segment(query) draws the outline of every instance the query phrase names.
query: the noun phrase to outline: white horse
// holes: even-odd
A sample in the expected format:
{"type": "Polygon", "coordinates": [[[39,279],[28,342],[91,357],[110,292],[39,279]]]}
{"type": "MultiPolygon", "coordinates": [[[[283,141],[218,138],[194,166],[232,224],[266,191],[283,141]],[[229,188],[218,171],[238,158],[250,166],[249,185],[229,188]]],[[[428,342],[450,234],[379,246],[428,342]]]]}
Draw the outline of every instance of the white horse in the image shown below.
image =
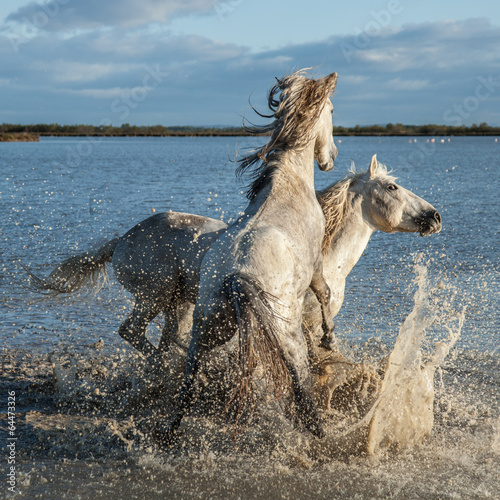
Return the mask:
{"type": "MultiPolygon", "coordinates": [[[[192,316],[199,289],[201,262],[209,247],[228,227],[223,221],[197,215],[174,212],[157,213],[139,223],[122,236],[111,240],[94,251],[89,251],[69,258],[57,266],[45,280],[31,273],[33,287],[38,291],[54,294],[74,293],[88,285],[96,287],[106,281],[100,276],[106,272],[106,264],[111,263],[116,278],[134,297],[134,308],[119,329],[119,334],[149,359],[154,366],[162,366],[161,352],[166,352],[174,342],[184,348],[192,325],[192,316]],[[165,319],[161,339],[157,349],[146,337],[146,329],[150,322],[163,311],[165,319]]],[[[367,172],[357,173],[353,170],[343,179],[316,193],[325,217],[326,227],[322,247],[324,276],[331,290],[331,312],[335,318],[343,303],[346,278],[363,253],[373,232],[379,230],[387,233],[402,232],[417,232],[423,236],[439,232],[441,228],[441,216],[432,205],[395,183],[395,179],[374,157],[367,172]]],[[[322,317],[320,307],[313,293],[307,292],[303,312],[303,324],[308,343],[310,362],[323,354],[318,348],[322,335],[322,317]]]]}
{"type": "Polygon", "coordinates": [[[273,131],[269,141],[262,147],[240,160],[239,173],[251,169],[255,179],[246,192],[250,202],[243,214],[212,244],[202,260],[198,298],[194,309],[191,340],[187,356],[185,377],[174,412],[168,420],[159,420],[152,436],[159,443],[168,443],[176,432],[185,413],[191,404],[194,393],[194,382],[202,357],[213,348],[223,345],[238,334],[240,349],[240,375],[235,396],[239,416],[242,409],[253,396],[253,371],[260,362],[265,375],[278,397],[284,395],[288,387],[292,386],[297,414],[304,427],[317,436],[323,436],[324,432],[312,397],[310,372],[306,344],[302,330],[302,307],[306,292],[310,286],[322,305],[325,343],[332,337],[333,323],[330,307],[330,293],[323,276],[321,245],[324,236],[325,220],[314,190],[314,160],[323,171],[332,170],[337,151],[333,141],[332,104],[329,97],[335,88],[337,73],[316,80],[307,78],[301,71],[277,81],[267,100],[275,121],[257,131],[273,131]]]}
{"type": "MultiPolygon", "coordinates": [[[[344,179],[317,193],[318,198],[325,214],[326,226],[323,244],[323,256],[324,276],[331,290],[331,309],[335,317],[338,313],[344,300],[346,278],[363,253],[374,231],[379,230],[386,233],[403,232],[419,233],[423,236],[439,233],[442,226],[440,214],[433,206],[410,191],[396,184],[396,178],[389,173],[384,165],[378,162],[374,154],[367,172],[356,173],[353,169],[344,179]]],[[[317,302],[308,294],[304,311],[304,325],[311,339],[310,346],[314,351],[319,333],[317,328],[318,316],[317,302]]]]}

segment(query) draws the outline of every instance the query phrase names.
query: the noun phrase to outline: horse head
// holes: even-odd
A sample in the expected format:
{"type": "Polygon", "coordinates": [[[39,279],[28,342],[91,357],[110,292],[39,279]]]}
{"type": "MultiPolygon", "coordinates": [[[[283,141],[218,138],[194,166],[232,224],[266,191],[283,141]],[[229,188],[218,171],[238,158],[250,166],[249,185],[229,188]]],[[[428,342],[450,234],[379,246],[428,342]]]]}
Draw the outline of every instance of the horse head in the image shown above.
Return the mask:
{"type": "Polygon", "coordinates": [[[314,158],[317,162],[320,169],[324,171],[332,170],[338,151],[333,140],[333,125],[332,120],[333,106],[330,99],[335,89],[338,77],[337,73],[332,73],[326,77],[315,79],[308,78],[305,74],[307,68],[296,72],[279,80],[277,84],[270,92],[269,99],[269,108],[275,107],[274,117],[279,125],[275,130],[272,137],[272,144],[283,143],[301,149],[314,140],[314,158]],[[277,93],[281,92],[278,100],[276,99],[277,93]]]}
{"type": "Polygon", "coordinates": [[[273,119],[270,123],[263,125],[245,126],[245,130],[251,134],[270,133],[270,138],[264,145],[248,152],[238,160],[239,164],[236,172],[239,177],[248,172],[254,179],[247,191],[247,196],[251,201],[271,181],[277,170],[275,166],[276,159],[286,152],[302,153],[306,149],[311,151],[320,169],[324,171],[332,170],[338,151],[333,140],[333,125],[332,120],[333,106],[330,98],[335,89],[338,76],[335,72],[323,78],[314,79],[308,78],[306,68],[278,80],[268,93],[268,106],[271,112],[267,115],[256,111],[259,116],[273,119]]]}
{"type": "Polygon", "coordinates": [[[315,86],[325,89],[319,92],[326,96],[321,112],[316,124],[316,137],[314,149],[315,149],[315,159],[321,171],[328,171],[333,169],[335,160],[338,154],[338,150],[334,143],[333,134],[333,126],[332,117],[334,109],[330,97],[336,86],[338,76],[336,72],[325,77],[314,81],[315,86]]]}
{"type": "Polygon", "coordinates": [[[371,161],[370,168],[359,179],[360,188],[363,193],[363,216],[366,222],[372,227],[387,233],[400,232],[417,232],[424,236],[439,232],[442,227],[440,214],[433,206],[410,191],[396,184],[394,177],[389,174],[384,166],[377,162],[375,154],[371,161]]]}

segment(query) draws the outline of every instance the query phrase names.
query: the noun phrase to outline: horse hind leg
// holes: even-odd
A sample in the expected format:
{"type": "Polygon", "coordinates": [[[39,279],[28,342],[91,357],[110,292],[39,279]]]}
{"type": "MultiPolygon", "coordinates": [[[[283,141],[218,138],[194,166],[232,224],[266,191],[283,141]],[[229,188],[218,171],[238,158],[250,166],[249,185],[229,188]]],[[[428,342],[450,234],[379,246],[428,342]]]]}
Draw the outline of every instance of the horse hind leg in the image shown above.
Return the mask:
{"type": "Polygon", "coordinates": [[[245,396],[246,380],[250,380],[255,365],[260,361],[269,375],[277,394],[284,392],[291,379],[297,414],[303,425],[314,435],[318,437],[324,436],[322,423],[312,396],[311,375],[307,355],[307,347],[301,327],[301,316],[297,314],[295,318],[282,319],[278,316],[272,306],[275,297],[265,292],[259,283],[250,276],[241,274],[232,277],[227,284],[226,296],[233,298],[234,308],[234,326],[238,325],[241,345],[245,348],[240,353],[240,373],[239,394],[245,396]]]}
{"type": "Polygon", "coordinates": [[[207,353],[216,347],[224,344],[233,337],[236,332],[235,328],[234,311],[226,302],[222,301],[219,305],[215,306],[208,317],[195,319],[192,330],[192,336],[187,355],[184,380],[179,393],[175,409],[168,419],[158,422],[152,434],[153,440],[160,445],[170,445],[176,438],[178,429],[183,417],[193,403],[195,392],[195,379],[200,367],[201,360],[207,353]],[[233,328],[229,327],[232,318],[233,328]],[[222,322],[220,318],[225,318],[222,322]]]}
{"type": "MultiPolygon", "coordinates": [[[[189,346],[186,363],[184,380],[180,390],[174,411],[168,418],[158,421],[152,433],[152,437],[155,442],[160,445],[167,446],[173,443],[177,437],[177,432],[184,415],[191,405],[194,399],[195,387],[194,387],[196,375],[199,369],[200,361],[200,357],[208,348],[194,339],[189,346]]],[[[195,323],[193,331],[195,339],[199,339],[200,336],[196,334],[197,329],[195,323]]]]}
{"type": "Polygon", "coordinates": [[[287,341],[283,349],[284,359],[291,377],[297,415],[304,426],[314,435],[320,438],[324,437],[324,432],[322,423],[318,413],[317,408],[312,395],[312,382],[309,364],[307,357],[307,348],[302,334],[302,339],[294,339],[296,345],[290,349],[290,337],[287,341]]]}
{"type": "Polygon", "coordinates": [[[158,351],[167,354],[173,344],[175,344],[180,332],[179,331],[179,323],[177,317],[177,309],[175,300],[172,298],[170,302],[163,308],[164,320],[164,327],[163,325],[162,333],[158,347],[158,351]]]}
{"type": "Polygon", "coordinates": [[[159,343],[158,350],[163,353],[167,353],[174,343],[186,352],[189,344],[191,330],[193,322],[193,315],[194,305],[181,297],[179,293],[175,292],[172,296],[163,310],[165,323],[163,329],[161,338],[159,343]]]}
{"type": "Polygon", "coordinates": [[[162,367],[162,358],[158,350],[146,337],[146,330],[151,321],[158,315],[161,310],[158,304],[149,302],[137,300],[132,312],[119,328],[119,334],[123,339],[127,341],[136,349],[143,354],[149,363],[154,367],[162,367]]]}

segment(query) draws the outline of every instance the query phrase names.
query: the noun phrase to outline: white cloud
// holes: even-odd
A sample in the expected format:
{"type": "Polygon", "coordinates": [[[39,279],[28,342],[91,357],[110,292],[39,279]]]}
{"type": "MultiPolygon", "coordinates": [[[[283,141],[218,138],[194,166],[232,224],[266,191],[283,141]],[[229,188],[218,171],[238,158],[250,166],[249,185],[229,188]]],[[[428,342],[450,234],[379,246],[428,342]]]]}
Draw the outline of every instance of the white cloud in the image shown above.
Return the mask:
{"type": "MultiPolygon", "coordinates": [[[[221,42],[194,34],[178,36],[162,25],[143,25],[132,28],[118,25],[65,33],[64,41],[60,33],[45,31],[22,43],[15,54],[11,49],[8,39],[0,34],[2,65],[0,69],[5,116],[31,116],[27,121],[48,122],[55,120],[49,115],[57,111],[58,121],[68,105],[54,97],[61,94],[72,103],[68,122],[98,123],[101,117],[89,110],[108,109],[112,100],[142,85],[147,68],[158,68],[162,76],[157,88],[134,108],[127,119],[130,123],[139,118],[147,123],[149,115],[156,124],[160,112],[163,124],[192,124],[220,123],[221,110],[233,120],[227,125],[240,125],[240,115],[249,109],[247,99],[252,93],[252,102],[259,109],[265,105],[264,93],[278,77],[302,67],[313,67],[318,75],[338,71],[339,80],[334,98],[337,118],[341,117],[344,124],[443,122],[443,112],[474,93],[479,77],[500,79],[500,29],[483,20],[471,20],[460,22],[428,23],[409,25],[372,36],[365,47],[356,49],[349,62],[344,56],[341,45],[352,41],[351,36],[332,36],[314,43],[290,45],[278,49],[255,52],[242,45],[221,42]],[[179,116],[184,116],[184,122],[179,122],[179,116]]],[[[500,120],[499,112],[491,111],[500,93],[500,88],[496,87],[467,119],[471,122],[500,120]]],[[[147,0],[142,19],[151,19],[153,10],[160,18],[167,16],[158,2],[147,0]]],[[[197,13],[213,3],[201,1],[185,3],[197,13]]]]}
{"type": "Polygon", "coordinates": [[[219,0],[121,0],[50,0],[42,3],[30,2],[8,16],[5,21],[14,23],[31,25],[37,29],[49,31],[66,31],[70,29],[86,29],[104,26],[112,26],[133,27],[153,23],[169,23],[172,18],[184,15],[213,13],[215,16],[215,8],[219,0]]]}
{"type": "Polygon", "coordinates": [[[351,75],[347,74],[349,75],[344,75],[342,78],[342,82],[345,86],[346,84],[350,85],[357,85],[366,83],[369,79],[367,76],[363,75],[351,75]]]}
{"type": "Polygon", "coordinates": [[[387,82],[389,87],[393,90],[412,91],[421,90],[429,87],[429,80],[417,80],[419,79],[411,80],[406,80],[398,77],[390,80],[387,82]]]}
{"type": "Polygon", "coordinates": [[[415,66],[415,51],[411,50],[407,47],[402,47],[396,48],[381,47],[361,51],[359,55],[359,60],[364,62],[371,63],[382,66],[391,71],[401,71],[415,66]]]}
{"type": "Polygon", "coordinates": [[[96,98],[94,99],[105,99],[110,100],[130,93],[132,89],[117,87],[111,88],[104,88],[106,89],[98,88],[74,89],[64,89],[60,91],[62,92],[74,96],[96,98]]]}
{"type": "Polygon", "coordinates": [[[30,68],[39,72],[50,72],[52,81],[56,84],[61,83],[65,84],[72,83],[84,84],[101,80],[112,75],[124,74],[137,69],[140,65],[136,64],[90,63],[66,61],[61,59],[50,61],[35,61],[30,68]]]}

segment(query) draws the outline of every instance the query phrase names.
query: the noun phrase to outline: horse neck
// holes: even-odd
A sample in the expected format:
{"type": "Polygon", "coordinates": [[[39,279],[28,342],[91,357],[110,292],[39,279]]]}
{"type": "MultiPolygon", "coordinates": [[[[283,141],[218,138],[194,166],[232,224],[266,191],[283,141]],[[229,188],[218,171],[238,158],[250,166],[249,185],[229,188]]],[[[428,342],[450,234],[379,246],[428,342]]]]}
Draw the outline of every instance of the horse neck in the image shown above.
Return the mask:
{"type": "Polygon", "coordinates": [[[363,219],[362,206],[362,196],[348,193],[347,208],[343,220],[343,224],[333,239],[328,249],[323,256],[324,272],[327,281],[331,287],[335,282],[340,280],[344,281],[363,253],[373,232],[373,228],[368,225],[363,219]]]}
{"type": "Polygon", "coordinates": [[[302,191],[304,186],[314,193],[314,143],[312,142],[301,150],[291,149],[285,149],[272,154],[269,161],[278,165],[278,169],[273,180],[272,185],[282,187],[284,183],[291,190],[295,185],[302,191]]]}

